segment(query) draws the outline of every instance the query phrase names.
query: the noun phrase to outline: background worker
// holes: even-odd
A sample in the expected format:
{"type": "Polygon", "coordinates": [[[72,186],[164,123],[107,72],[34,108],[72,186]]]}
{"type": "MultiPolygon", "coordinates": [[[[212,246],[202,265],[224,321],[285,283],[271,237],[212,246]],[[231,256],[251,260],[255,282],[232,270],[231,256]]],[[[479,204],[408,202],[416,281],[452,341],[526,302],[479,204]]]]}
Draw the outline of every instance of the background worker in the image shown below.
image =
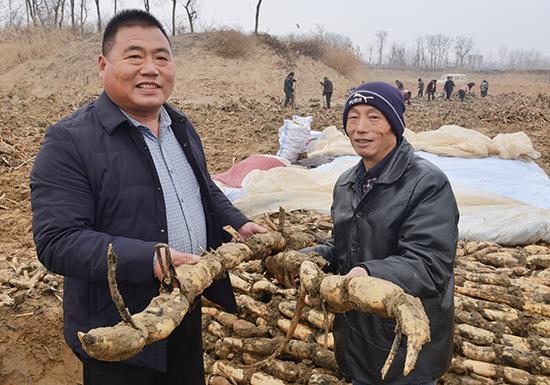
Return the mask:
{"type": "Polygon", "coordinates": [[[283,107],[287,107],[289,103],[294,109],[295,103],[295,87],[294,82],[295,84],[296,80],[294,77],[294,72],[290,72],[287,76],[284,81],[284,87],[283,87],[285,95],[285,99],[283,107]]]}
{"type": "Polygon", "coordinates": [[[422,98],[424,94],[424,89],[425,87],[424,82],[420,77],[418,80],[418,92],[417,96],[418,98],[422,98]]]}
{"type": "Polygon", "coordinates": [[[319,83],[322,85],[323,89],[323,94],[322,94],[325,100],[327,109],[330,109],[330,105],[331,99],[333,92],[333,84],[331,80],[327,77],[325,76],[323,81],[319,83]]]}
{"type": "Polygon", "coordinates": [[[446,94],[446,100],[450,100],[452,94],[455,87],[455,84],[449,75],[444,85],[444,90],[446,94]]]}
{"type": "Polygon", "coordinates": [[[435,100],[435,96],[437,85],[437,81],[434,79],[432,79],[428,84],[426,87],[426,91],[428,99],[429,100],[435,100]]]}
{"type": "Polygon", "coordinates": [[[481,97],[486,97],[488,94],[489,84],[487,80],[483,80],[480,84],[480,89],[481,97]]]}

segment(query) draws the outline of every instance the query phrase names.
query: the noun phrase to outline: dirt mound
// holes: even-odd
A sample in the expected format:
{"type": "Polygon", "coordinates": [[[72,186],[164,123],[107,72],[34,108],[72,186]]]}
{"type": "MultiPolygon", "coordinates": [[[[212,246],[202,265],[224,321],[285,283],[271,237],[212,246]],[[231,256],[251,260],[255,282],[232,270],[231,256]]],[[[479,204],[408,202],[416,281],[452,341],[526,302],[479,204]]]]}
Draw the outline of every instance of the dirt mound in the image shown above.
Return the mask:
{"type": "MultiPolygon", "coordinates": [[[[288,52],[279,52],[273,45],[254,40],[249,49],[241,57],[225,58],[216,53],[214,36],[205,32],[204,34],[182,35],[173,38],[173,47],[176,65],[177,77],[174,94],[186,100],[197,102],[217,100],[224,97],[247,97],[266,102],[273,97],[282,98],[283,81],[288,72],[292,70],[296,72],[297,84],[296,100],[306,100],[313,97],[321,98],[322,88],[319,83],[325,75],[332,79],[335,85],[334,97],[343,97],[346,90],[366,78],[366,68],[360,68],[349,77],[341,75],[333,69],[322,63],[300,55],[288,56],[288,52]]],[[[100,48],[100,36],[93,36],[87,39],[80,39],[75,36],[74,41],[56,40],[57,49],[53,49],[51,54],[38,55],[37,59],[29,59],[17,65],[12,65],[0,77],[3,89],[16,94],[31,95],[42,98],[62,93],[66,95],[97,93],[101,90],[100,80],[97,74],[97,58],[100,48]]],[[[0,42],[0,49],[4,46],[0,42]]]]}

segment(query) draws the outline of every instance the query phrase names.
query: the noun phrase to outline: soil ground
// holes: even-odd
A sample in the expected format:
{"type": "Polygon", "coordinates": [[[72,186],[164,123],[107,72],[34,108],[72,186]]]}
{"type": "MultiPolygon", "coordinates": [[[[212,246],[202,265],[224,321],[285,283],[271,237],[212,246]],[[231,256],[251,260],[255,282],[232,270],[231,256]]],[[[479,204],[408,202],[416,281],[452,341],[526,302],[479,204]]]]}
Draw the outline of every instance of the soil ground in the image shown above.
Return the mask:
{"type": "MultiPolygon", "coordinates": [[[[320,130],[329,125],[341,126],[341,113],[345,90],[363,80],[381,80],[392,82],[399,77],[412,91],[417,78],[439,78],[440,74],[363,69],[345,78],[319,62],[300,57],[290,62],[264,47],[259,47],[247,57],[238,59],[223,59],[209,52],[203,37],[176,39],[175,48],[180,76],[171,101],[193,120],[203,140],[211,173],[221,172],[236,162],[256,153],[276,153],[278,146],[277,128],[292,114],[313,116],[312,128],[320,130]],[[289,69],[295,69],[298,79],[297,108],[284,110],[281,106],[283,78],[289,69]],[[335,84],[334,107],[330,110],[323,109],[319,100],[320,88],[318,83],[327,74],[335,84]]],[[[37,260],[32,239],[28,178],[34,158],[48,126],[97,96],[101,89],[94,70],[97,39],[69,44],[59,52],[12,66],[0,78],[0,224],[0,270],[20,269],[37,260]]],[[[532,139],[535,149],[543,155],[536,162],[550,175],[550,75],[543,73],[475,73],[468,76],[478,84],[484,77],[491,83],[490,96],[484,100],[473,94],[466,102],[437,100],[432,102],[414,98],[406,113],[407,126],[414,131],[433,130],[444,124],[456,124],[475,129],[490,136],[524,130],[532,139]]],[[[22,290],[9,285],[0,286],[0,294],[6,293],[17,300],[12,306],[0,305],[0,384],[12,385],[21,384],[63,385],[81,383],[81,369],[78,361],[64,343],[62,335],[61,276],[33,290],[22,290]]]]}

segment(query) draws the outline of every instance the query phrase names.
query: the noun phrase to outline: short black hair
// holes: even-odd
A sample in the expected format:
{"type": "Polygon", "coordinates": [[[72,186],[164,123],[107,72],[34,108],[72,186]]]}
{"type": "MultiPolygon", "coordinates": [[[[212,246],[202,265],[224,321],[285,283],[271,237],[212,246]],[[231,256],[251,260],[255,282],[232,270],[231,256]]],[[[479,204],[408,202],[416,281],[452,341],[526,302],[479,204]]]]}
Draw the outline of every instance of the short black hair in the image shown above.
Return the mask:
{"type": "Polygon", "coordinates": [[[127,27],[132,27],[139,26],[145,28],[158,28],[166,38],[171,46],[171,43],[167,33],[159,20],[149,13],[145,11],[137,9],[128,9],[120,12],[110,19],[103,33],[102,48],[102,53],[105,57],[110,51],[114,43],[116,35],[120,28],[127,27]]]}

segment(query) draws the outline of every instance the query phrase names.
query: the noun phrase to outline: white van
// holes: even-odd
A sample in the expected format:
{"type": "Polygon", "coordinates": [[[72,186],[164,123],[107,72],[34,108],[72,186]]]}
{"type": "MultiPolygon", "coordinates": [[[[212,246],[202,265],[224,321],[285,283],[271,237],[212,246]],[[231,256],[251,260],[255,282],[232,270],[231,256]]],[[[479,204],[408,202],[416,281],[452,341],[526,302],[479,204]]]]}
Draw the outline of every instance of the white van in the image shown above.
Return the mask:
{"type": "Polygon", "coordinates": [[[447,77],[450,77],[452,81],[456,84],[455,85],[459,87],[463,84],[467,82],[467,76],[464,74],[446,74],[442,76],[437,80],[437,84],[441,84],[442,85],[447,81],[447,77]]]}

